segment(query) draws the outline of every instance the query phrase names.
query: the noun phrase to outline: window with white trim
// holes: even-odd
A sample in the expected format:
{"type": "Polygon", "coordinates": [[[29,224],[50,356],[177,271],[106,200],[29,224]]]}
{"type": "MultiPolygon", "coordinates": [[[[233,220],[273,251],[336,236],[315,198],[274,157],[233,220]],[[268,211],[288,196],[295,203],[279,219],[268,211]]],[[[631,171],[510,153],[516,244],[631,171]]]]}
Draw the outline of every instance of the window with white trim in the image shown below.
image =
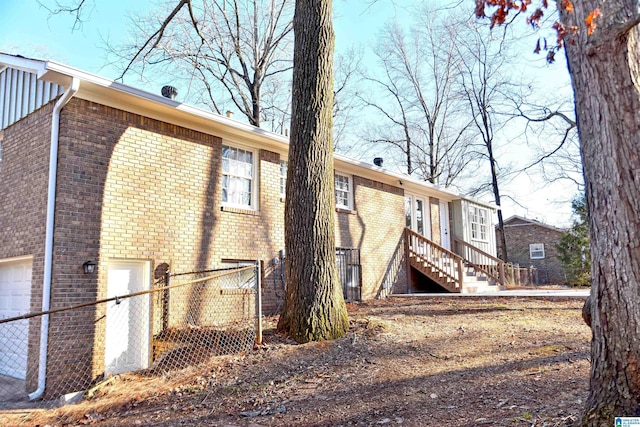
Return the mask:
{"type": "Polygon", "coordinates": [[[487,241],[488,213],[486,209],[480,208],[476,206],[471,206],[469,211],[469,215],[471,230],[471,239],[476,240],[487,241]]]}
{"type": "Polygon", "coordinates": [[[288,162],[286,161],[280,161],[280,194],[281,198],[285,198],[286,196],[286,184],[288,168],[288,162]]]}
{"type": "Polygon", "coordinates": [[[254,196],[255,176],[254,153],[251,151],[231,146],[223,145],[222,150],[222,202],[226,205],[251,209],[255,209],[254,196]]]}
{"type": "Polygon", "coordinates": [[[529,245],[530,251],[530,259],[544,259],[545,257],[544,244],[542,243],[534,243],[536,244],[531,244],[529,245]]]}
{"type": "Polygon", "coordinates": [[[351,210],[353,206],[353,190],[352,186],[351,177],[345,175],[335,174],[334,178],[335,192],[336,207],[338,208],[351,210]]]}

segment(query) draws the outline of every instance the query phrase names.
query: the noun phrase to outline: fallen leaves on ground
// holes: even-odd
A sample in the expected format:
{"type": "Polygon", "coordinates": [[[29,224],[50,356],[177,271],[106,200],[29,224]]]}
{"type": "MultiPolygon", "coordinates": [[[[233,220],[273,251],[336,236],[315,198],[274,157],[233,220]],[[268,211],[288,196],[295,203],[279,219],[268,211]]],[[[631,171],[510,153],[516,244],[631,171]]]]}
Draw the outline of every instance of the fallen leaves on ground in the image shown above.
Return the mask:
{"type": "Polygon", "coordinates": [[[578,419],[588,389],[590,332],[581,319],[582,299],[491,298],[439,298],[393,297],[385,300],[349,305],[351,328],[345,337],[329,342],[299,345],[275,333],[276,318],[267,318],[264,345],[247,354],[212,358],[207,364],[155,377],[126,374],[101,388],[91,400],[59,408],[0,413],[0,425],[27,425],[170,426],[187,425],[233,427],[300,426],[522,426],[537,427],[570,425],[578,419]]]}

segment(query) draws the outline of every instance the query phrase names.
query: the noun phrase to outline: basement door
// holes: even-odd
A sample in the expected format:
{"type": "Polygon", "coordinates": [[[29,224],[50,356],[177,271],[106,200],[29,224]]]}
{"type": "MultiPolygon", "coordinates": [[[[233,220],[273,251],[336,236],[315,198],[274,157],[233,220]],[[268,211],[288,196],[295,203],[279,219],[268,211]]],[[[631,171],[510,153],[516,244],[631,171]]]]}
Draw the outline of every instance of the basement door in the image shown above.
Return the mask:
{"type": "MultiPolygon", "coordinates": [[[[32,271],[32,258],[20,260],[0,262],[0,319],[5,319],[28,313],[30,309],[30,302],[32,271]]],[[[12,322],[3,325],[0,337],[0,375],[13,377],[22,380],[26,379],[28,351],[28,343],[29,321],[25,319],[12,322]]]]}
{"type": "MultiPolygon", "coordinates": [[[[105,358],[105,375],[129,372],[147,368],[149,363],[149,340],[150,296],[147,294],[138,296],[107,302],[106,319],[105,358]]],[[[108,269],[108,298],[118,297],[150,289],[150,265],[149,261],[123,260],[114,260],[109,262],[108,269]]]]}

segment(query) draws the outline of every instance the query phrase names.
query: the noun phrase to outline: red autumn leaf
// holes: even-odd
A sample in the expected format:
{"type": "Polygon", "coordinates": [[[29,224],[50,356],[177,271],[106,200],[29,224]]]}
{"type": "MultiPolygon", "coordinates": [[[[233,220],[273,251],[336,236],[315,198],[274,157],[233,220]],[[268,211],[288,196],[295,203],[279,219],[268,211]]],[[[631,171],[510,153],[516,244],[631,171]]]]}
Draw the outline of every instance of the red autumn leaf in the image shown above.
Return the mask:
{"type": "Polygon", "coordinates": [[[553,49],[548,52],[546,59],[549,64],[553,63],[555,60],[555,52],[553,49]]]}
{"type": "Polygon", "coordinates": [[[544,14],[542,10],[543,9],[537,8],[526,20],[527,24],[531,25],[534,29],[539,27],[539,23],[544,14]]]}
{"type": "Polygon", "coordinates": [[[536,45],[535,50],[534,48],[534,53],[539,54],[541,50],[540,41],[540,39],[538,39],[536,45]]]}
{"type": "Polygon", "coordinates": [[[561,7],[566,11],[569,13],[575,12],[574,11],[574,7],[571,1],[569,0],[562,0],[561,7]]]}
{"type": "Polygon", "coordinates": [[[587,33],[589,36],[592,35],[597,25],[595,22],[595,19],[600,17],[601,13],[599,8],[597,8],[589,14],[585,20],[585,22],[587,26],[587,33]]]}
{"type": "Polygon", "coordinates": [[[567,31],[564,25],[557,21],[553,24],[552,28],[556,31],[557,35],[557,40],[559,48],[560,47],[562,46],[562,42],[566,36],[567,35],[567,31]]]}
{"type": "Polygon", "coordinates": [[[548,8],[548,2],[547,0],[543,0],[542,4],[544,8],[548,8]]]}
{"type": "Polygon", "coordinates": [[[476,0],[476,3],[475,14],[477,18],[483,18],[485,15],[485,4],[484,0],[476,0]]]}
{"type": "Polygon", "coordinates": [[[497,23],[497,25],[501,25],[505,22],[507,14],[508,13],[504,6],[499,8],[494,12],[494,13],[491,18],[491,22],[490,26],[491,30],[497,23]]]}

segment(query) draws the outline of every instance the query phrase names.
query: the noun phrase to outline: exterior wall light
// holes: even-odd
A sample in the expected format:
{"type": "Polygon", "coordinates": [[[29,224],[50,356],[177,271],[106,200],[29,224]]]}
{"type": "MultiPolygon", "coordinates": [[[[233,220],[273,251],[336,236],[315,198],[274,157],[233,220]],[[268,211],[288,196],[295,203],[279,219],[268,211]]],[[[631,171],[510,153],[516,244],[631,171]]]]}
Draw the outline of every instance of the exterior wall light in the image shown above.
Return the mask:
{"type": "Polygon", "coordinates": [[[91,261],[88,261],[83,264],[83,269],[85,274],[94,274],[96,270],[96,263],[91,261]]]}

